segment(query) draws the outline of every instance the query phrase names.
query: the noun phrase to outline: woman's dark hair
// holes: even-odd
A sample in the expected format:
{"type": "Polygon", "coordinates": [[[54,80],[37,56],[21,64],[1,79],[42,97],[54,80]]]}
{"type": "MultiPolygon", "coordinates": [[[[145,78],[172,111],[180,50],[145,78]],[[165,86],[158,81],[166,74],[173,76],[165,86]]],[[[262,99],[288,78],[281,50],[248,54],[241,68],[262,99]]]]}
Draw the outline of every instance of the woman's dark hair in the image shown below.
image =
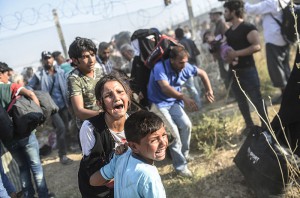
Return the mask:
{"type": "Polygon", "coordinates": [[[158,130],[162,127],[164,126],[163,120],[157,115],[155,113],[143,110],[136,112],[129,116],[129,118],[125,121],[125,125],[124,128],[126,138],[128,142],[134,142],[139,144],[142,138],[143,138],[148,135],[146,134],[152,133],[158,130]]]}
{"type": "Polygon", "coordinates": [[[104,111],[106,110],[105,105],[103,99],[103,91],[105,83],[111,81],[116,81],[120,83],[123,87],[125,91],[129,98],[129,103],[128,107],[130,107],[131,102],[132,98],[132,91],[129,84],[129,78],[125,75],[119,72],[115,71],[114,71],[109,74],[103,76],[97,83],[95,87],[95,95],[97,100],[100,101],[101,101],[102,107],[102,108],[104,111]]]}
{"type": "Polygon", "coordinates": [[[230,12],[235,11],[236,16],[239,18],[243,18],[244,12],[244,2],[241,0],[230,0],[232,1],[228,1],[224,3],[223,7],[229,9],[230,12]]]}
{"type": "Polygon", "coordinates": [[[74,58],[77,59],[82,57],[82,53],[85,51],[92,51],[95,55],[97,51],[97,48],[95,44],[94,44],[92,40],[86,38],[76,37],[75,39],[69,47],[69,49],[68,53],[70,58],[74,58]]]}

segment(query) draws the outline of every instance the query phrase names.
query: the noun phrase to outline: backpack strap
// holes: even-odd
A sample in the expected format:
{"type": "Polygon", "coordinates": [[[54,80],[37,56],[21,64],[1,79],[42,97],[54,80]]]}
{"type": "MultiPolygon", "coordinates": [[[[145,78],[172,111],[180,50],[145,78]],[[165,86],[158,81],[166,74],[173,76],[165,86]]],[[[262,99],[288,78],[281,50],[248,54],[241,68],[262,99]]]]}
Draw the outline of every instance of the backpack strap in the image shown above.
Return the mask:
{"type": "Polygon", "coordinates": [[[270,13],[271,17],[275,20],[280,27],[282,26],[282,24],[277,18],[276,19],[272,13],[270,13]]]}

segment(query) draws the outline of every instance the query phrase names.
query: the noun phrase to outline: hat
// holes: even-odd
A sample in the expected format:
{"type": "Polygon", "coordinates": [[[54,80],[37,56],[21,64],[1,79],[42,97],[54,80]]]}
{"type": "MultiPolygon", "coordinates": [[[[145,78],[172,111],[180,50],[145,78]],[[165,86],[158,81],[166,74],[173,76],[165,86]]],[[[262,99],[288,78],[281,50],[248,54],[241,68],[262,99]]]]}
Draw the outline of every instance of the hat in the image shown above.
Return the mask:
{"type": "Polygon", "coordinates": [[[47,51],[43,51],[41,54],[42,59],[44,59],[45,57],[49,57],[48,58],[52,57],[52,56],[51,52],[47,51]]]}
{"type": "Polygon", "coordinates": [[[211,14],[218,14],[222,15],[223,13],[223,11],[219,8],[212,8],[210,12],[208,13],[211,14]]]}
{"type": "Polygon", "coordinates": [[[2,73],[7,71],[11,71],[13,69],[9,67],[8,66],[6,63],[0,62],[0,72],[2,73]]]}

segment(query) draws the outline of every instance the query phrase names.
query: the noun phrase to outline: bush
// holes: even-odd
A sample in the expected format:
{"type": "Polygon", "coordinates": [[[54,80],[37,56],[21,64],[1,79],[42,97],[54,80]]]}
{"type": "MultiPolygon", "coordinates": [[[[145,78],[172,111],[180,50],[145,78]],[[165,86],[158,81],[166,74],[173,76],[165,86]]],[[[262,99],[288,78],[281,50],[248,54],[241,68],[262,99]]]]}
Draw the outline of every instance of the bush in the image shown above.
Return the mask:
{"type": "Polygon", "coordinates": [[[211,157],[215,150],[223,145],[224,145],[224,143],[228,141],[229,137],[228,128],[228,123],[230,123],[230,119],[233,119],[228,116],[222,116],[218,114],[214,114],[209,116],[205,115],[200,119],[198,124],[194,127],[193,128],[192,134],[193,138],[192,137],[193,141],[197,141],[195,142],[197,143],[192,145],[197,145],[197,149],[203,152],[206,157],[211,157]]]}

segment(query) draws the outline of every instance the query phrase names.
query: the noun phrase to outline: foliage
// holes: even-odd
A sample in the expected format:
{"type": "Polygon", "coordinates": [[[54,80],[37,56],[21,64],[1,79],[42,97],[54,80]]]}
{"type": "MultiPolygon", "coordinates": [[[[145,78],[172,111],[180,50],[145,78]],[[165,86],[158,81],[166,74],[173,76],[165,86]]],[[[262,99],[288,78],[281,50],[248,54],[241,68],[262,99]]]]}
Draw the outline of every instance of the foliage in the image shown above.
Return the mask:
{"type": "Polygon", "coordinates": [[[206,157],[211,157],[215,150],[223,145],[228,141],[229,137],[228,128],[228,124],[232,118],[218,114],[213,114],[209,116],[204,114],[202,118],[200,119],[198,124],[193,128],[192,137],[193,141],[196,142],[197,148],[199,150],[203,152],[206,157]]]}

